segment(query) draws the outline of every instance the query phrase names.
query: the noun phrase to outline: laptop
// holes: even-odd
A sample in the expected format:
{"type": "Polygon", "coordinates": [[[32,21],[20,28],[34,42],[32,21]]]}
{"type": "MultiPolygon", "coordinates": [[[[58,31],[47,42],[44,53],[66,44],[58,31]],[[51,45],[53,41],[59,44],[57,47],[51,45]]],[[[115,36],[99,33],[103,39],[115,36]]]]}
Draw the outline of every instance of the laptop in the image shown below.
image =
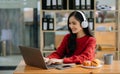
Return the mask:
{"type": "Polygon", "coordinates": [[[23,46],[19,46],[21,53],[25,62],[25,64],[35,67],[37,67],[43,69],[47,69],[52,68],[61,69],[59,70],[72,67],[74,65],[76,64],[71,63],[73,64],[67,64],[53,65],[46,65],[45,61],[44,60],[43,56],[40,50],[41,49],[36,48],[23,46]]]}

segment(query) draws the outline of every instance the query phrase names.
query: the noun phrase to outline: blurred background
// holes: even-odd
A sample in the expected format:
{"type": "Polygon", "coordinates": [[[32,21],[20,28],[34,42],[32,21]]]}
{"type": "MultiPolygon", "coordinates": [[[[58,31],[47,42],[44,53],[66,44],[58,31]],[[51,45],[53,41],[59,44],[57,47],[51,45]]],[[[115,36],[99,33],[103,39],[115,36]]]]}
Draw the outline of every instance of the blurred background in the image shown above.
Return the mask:
{"type": "Polygon", "coordinates": [[[22,58],[22,55],[21,57],[20,52],[18,47],[19,45],[23,45],[28,46],[35,47],[39,48],[40,44],[39,43],[39,35],[40,37],[39,31],[40,33],[39,29],[40,13],[40,0],[0,0],[0,74],[12,74],[13,71],[22,58]]]}

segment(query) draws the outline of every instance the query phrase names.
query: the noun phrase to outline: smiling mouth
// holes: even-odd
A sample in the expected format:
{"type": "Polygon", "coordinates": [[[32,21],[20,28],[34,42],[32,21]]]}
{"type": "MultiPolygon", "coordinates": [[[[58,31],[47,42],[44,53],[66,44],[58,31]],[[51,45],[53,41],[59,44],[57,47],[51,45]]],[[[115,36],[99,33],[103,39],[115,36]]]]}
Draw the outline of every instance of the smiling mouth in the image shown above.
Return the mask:
{"type": "Polygon", "coordinates": [[[72,31],[76,31],[76,29],[72,29],[72,31]]]}

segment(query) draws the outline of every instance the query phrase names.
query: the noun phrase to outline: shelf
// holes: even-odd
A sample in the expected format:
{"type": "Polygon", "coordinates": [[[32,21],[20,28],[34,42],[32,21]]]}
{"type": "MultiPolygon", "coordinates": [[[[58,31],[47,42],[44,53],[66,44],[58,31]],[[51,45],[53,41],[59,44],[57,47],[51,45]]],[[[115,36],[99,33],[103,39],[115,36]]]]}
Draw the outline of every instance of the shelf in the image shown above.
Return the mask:
{"type": "Polygon", "coordinates": [[[45,31],[41,31],[44,32],[56,32],[53,30],[47,30],[45,31]]]}
{"type": "Polygon", "coordinates": [[[70,12],[71,11],[72,12],[74,10],[41,10],[44,12],[70,12]]]}
{"type": "Polygon", "coordinates": [[[43,53],[51,53],[55,51],[45,51],[44,49],[43,53]]]}
{"type": "MultiPolygon", "coordinates": [[[[84,12],[87,18],[92,18],[94,19],[93,24],[94,25],[92,31],[95,38],[96,38],[97,44],[100,44],[103,51],[104,50],[116,51],[116,48],[120,47],[118,45],[117,39],[119,38],[117,34],[119,33],[119,26],[118,28],[119,24],[119,20],[118,15],[120,16],[120,14],[117,13],[120,13],[120,9],[119,11],[117,5],[118,0],[110,0],[108,3],[108,0],[98,0],[94,0],[92,4],[94,4],[93,7],[94,5],[93,9],[74,9],[74,3],[73,5],[74,1],[73,3],[68,3],[75,0],[66,0],[66,4],[65,7],[67,8],[63,9],[57,10],[50,9],[52,10],[48,9],[50,10],[42,9],[41,7],[41,15],[40,19],[41,19],[40,25],[42,26],[43,25],[42,22],[43,22],[42,19],[43,17],[47,17],[43,14],[46,13],[48,18],[50,17],[50,18],[54,19],[53,25],[54,23],[54,29],[52,30],[42,30],[42,27],[41,30],[40,29],[41,33],[42,34],[46,32],[53,32],[55,35],[54,41],[55,43],[55,47],[59,47],[58,46],[62,40],[65,34],[69,33],[66,28],[63,27],[67,26],[67,21],[66,17],[68,18],[70,12],[74,11],[75,10],[79,10],[84,12]],[[100,4],[98,5],[102,5],[106,4],[107,6],[111,6],[112,9],[108,10],[99,10],[96,8],[97,4],[97,1],[99,1],[100,4]],[[63,29],[61,30],[57,30],[58,28],[63,29]],[[92,17],[91,16],[90,12],[92,12],[92,17]],[[52,15],[49,15],[49,13],[51,14],[52,12],[52,15]],[[70,6],[73,6],[71,9],[70,6]],[[102,25],[102,30],[101,28],[102,25]],[[101,14],[102,12],[102,16],[101,14]],[[101,20],[102,18],[102,22],[101,20]],[[99,28],[100,26],[100,30],[99,28]],[[66,14],[67,13],[69,14],[66,14]]],[[[41,48],[43,52],[44,53],[48,52],[52,52],[56,50],[53,49],[49,51],[48,50],[50,49],[46,49],[44,48],[45,44],[44,46],[45,40],[44,42],[45,37],[43,34],[41,37],[41,48]]],[[[42,2],[45,0],[41,0],[42,2]]],[[[49,41],[50,40],[48,36],[49,41]]],[[[42,4],[41,5],[42,7],[42,4]]]]}
{"type": "Polygon", "coordinates": [[[110,50],[108,51],[114,50],[115,52],[116,48],[115,46],[101,46],[101,50],[110,50]]]}
{"type": "Polygon", "coordinates": [[[117,30],[109,31],[110,30],[102,31],[97,31],[96,29],[96,32],[119,32],[117,30]]]}
{"type": "Polygon", "coordinates": [[[104,11],[107,12],[105,11],[112,12],[118,12],[120,10],[95,10],[98,11],[104,11]]]}

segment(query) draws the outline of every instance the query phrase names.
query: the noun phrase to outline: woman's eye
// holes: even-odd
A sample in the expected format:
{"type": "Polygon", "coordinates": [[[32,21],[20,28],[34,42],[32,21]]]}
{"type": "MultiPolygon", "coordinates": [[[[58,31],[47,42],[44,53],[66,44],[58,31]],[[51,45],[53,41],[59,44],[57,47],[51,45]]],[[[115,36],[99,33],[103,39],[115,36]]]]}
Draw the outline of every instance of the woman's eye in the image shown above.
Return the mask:
{"type": "Polygon", "coordinates": [[[73,22],[73,26],[74,25],[77,23],[73,22]]]}
{"type": "Polygon", "coordinates": [[[67,23],[70,25],[71,25],[71,23],[67,23]]]}

